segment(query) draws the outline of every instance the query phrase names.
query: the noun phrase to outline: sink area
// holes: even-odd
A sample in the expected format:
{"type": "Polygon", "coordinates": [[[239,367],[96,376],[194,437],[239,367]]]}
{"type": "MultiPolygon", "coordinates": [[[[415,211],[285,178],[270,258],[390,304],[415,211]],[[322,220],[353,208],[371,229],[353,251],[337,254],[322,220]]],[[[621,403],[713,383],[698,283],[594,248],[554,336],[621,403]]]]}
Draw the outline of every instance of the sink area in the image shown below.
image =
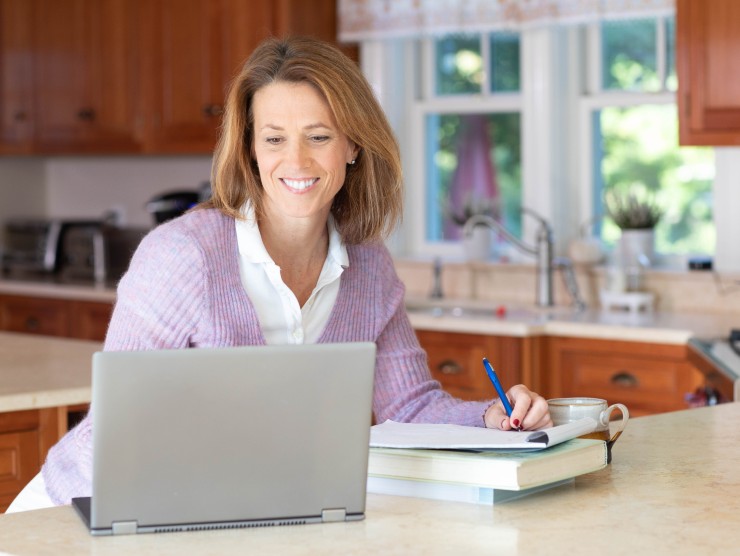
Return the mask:
{"type": "Polygon", "coordinates": [[[545,307],[529,306],[513,303],[499,303],[468,300],[429,299],[423,300],[407,300],[406,307],[409,315],[420,315],[438,318],[478,319],[518,322],[544,322],[559,319],[567,320],[577,312],[574,308],[567,306],[545,307]]]}

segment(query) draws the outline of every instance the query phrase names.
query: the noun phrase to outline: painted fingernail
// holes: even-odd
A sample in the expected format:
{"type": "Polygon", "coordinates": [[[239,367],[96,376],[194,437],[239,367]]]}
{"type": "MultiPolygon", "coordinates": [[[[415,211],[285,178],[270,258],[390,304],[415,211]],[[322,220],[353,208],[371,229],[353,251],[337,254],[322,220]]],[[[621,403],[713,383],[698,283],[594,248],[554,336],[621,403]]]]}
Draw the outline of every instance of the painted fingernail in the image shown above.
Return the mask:
{"type": "Polygon", "coordinates": [[[515,427],[519,427],[520,423],[521,422],[517,419],[514,419],[512,422],[515,427]]]}

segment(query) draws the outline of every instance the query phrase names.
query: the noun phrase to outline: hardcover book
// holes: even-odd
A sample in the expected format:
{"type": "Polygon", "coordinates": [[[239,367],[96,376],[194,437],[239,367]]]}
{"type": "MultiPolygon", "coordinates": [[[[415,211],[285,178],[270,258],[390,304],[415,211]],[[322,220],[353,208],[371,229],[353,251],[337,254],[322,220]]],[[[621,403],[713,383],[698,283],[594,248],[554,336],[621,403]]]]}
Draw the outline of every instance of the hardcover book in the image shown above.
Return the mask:
{"type": "MultiPolygon", "coordinates": [[[[417,495],[422,495],[421,490],[426,488],[431,489],[440,484],[479,488],[518,491],[564,481],[585,473],[597,471],[607,466],[607,444],[601,440],[576,438],[547,449],[532,451],[509,451],[501,450],[485,451],[370,448],[368,468],[368,477],[421,482],[416,487],[417,495]]],[[[399,490],[405,488],[410,492],[413,487],[397,485],[399,490]]]]}

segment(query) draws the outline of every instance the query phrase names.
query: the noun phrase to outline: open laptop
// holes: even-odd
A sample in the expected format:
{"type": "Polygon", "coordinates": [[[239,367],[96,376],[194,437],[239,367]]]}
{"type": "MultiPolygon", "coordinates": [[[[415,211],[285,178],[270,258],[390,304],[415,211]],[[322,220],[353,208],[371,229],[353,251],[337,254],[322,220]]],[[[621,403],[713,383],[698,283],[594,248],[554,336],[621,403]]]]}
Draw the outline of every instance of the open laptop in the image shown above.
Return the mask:
{"type": "Polygon", "coordinates": [[[375,354],[375,343],[352,343],[114,352],[96,352],[93,357],[92,397],[93,437],[93,474],[92,497],[73,499],[73,504],[95,535],[104,535],[312,523],[360,519],[364,517],[375,354]]]}

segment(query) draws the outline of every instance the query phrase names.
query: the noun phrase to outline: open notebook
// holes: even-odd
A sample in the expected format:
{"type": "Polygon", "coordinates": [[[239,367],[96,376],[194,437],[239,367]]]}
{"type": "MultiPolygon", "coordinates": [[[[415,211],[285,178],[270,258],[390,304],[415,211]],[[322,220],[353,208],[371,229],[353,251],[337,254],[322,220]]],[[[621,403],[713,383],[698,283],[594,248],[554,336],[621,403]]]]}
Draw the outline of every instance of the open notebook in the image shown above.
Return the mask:
{"type": "Polygon", "coordinates": [[[93,381],[92,404],[94,458],[92,499],[74,499],[74,504],[94,535],[191,530],[362,519],[364,515],[375,352],[373,343],[326,344],[116,352],[97,352],[93,357],[93,381]]]}

